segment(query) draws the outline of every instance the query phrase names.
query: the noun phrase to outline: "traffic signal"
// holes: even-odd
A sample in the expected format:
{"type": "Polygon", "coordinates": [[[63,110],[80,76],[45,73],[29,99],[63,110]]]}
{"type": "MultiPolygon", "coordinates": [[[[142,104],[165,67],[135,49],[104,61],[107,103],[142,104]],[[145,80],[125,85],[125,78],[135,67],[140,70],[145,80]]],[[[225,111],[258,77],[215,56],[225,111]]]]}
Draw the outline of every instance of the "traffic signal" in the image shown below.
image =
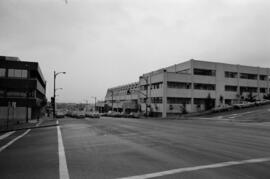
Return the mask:
{"type": "Polygon", "coordinates": [[[55,103],[55,98],[53,97],[51,97],[51,105],[54,109],[55,103]]]}
{"type": "Polygon", "coordinates": [[[130,89],[127,90],[127,95],[130,95],[131,93],[130,89]]]}

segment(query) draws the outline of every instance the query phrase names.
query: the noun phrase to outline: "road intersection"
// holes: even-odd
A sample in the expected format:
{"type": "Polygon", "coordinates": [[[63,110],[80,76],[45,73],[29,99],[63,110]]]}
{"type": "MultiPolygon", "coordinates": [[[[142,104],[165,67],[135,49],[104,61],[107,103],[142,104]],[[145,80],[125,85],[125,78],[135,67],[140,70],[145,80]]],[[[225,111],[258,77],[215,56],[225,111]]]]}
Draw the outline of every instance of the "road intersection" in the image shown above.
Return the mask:
{"type": "MultiPolygon", "coordinates": [[[[240,123],[216,120],[167,120],[112,118],[105,117],[100,119],[82,119],[64,118],[59,121],[59,125],[54,120],[55,126],[23,130],[8,133],[0,134],[0,147],[4,149],[0,151],[0,178],[101,178],[125,178],[129,179],[150,178],[269,178],[270,156],[270,125],[266,122],[259,126],[251,124],[244,126],[240,123]],[[10,142],[11,144],[5,147],[10,142]]],[[[251,113],[239,111],[239,115],[228,114],[228,115],[246,118],[246,114],[254,117],[262,115],[258,109],[251,113]]],[[[263,114],[269,116],[270,112],[265,107],[263,114]]]]}

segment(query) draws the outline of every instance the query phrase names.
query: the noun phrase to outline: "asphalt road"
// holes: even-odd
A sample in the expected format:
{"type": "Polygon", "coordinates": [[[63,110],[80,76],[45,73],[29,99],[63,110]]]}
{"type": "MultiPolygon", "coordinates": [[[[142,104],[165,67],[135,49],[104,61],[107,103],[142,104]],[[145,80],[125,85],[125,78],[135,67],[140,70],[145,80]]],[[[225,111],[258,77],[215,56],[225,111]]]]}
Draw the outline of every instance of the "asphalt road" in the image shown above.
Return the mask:
{"type": "MultiPolygon", "coordinates": [[[[140,119],[107,118],[95,119],[78,119],[67,118],[59,120],[64,154],[59,151],[59,134],[56,127],[50,127],[33,129],[16,141],[1,151],[2,147],[27,131],[18,131],[1,140],[0,133],[0,178],[62,178],[59,176],[68,176],[73,179],[82,178],[98,179],[131,177],[144,178],[152,177],[157,178],[245,178],[261,178],[270,179],[270,123],[242,123],[225,120],[162,120],[140,119]],[[67,170],[60,170],[63,166],[63,156],[66,161],[67,170]],[[62,175],[65,171],[69,175],[62,175]]],[[[270,112],[266,107],[263,114],[269,116],[270,112]]],[[[245,118],[245,115],[237,115],[238,119],[245,118]]],[[[256,114],[249,114],[256,117],[256,114]]]]}

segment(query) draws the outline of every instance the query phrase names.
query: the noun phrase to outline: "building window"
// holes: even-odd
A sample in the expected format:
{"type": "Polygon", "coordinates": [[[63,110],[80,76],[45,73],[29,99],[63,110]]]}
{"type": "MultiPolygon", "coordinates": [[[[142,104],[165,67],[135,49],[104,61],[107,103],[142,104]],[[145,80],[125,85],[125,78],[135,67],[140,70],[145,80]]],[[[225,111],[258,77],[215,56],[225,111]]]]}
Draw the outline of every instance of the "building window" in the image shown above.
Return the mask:
{"type": "Polygon", "coordinates": [[[201,90],[215,90],[215,84],[206,84],[198,83],[194,83],[194,89],[201,90]]]}
{"type": "Polygon", "coordinates": [[[245,92],[253,92],[257,93],[257,88],[255,87],[247,87],[241,86],[240,89],[240,93],[245,92]]]}
{"type": "Polygon", "coordinates": [[[257,80],[257,74],[252,74],[244,73],[240,73],[240,78],[245,79],[257,80]]]}
{"type": "Polygon", "coordinates": [[[191,104],[191,98],[180,98],[168,97],[167,99],[167,103],[170,104],[191,104]]]}
{"type": "Polygon", "coordinates": [[[146,103],[146,98],[140,98],[140,102],[142,103],[146,103]]]}
{"type": "Polygon", "coordinates": [[[158,89],[162,87],[162,83],[160,81],[159,83],[155,83],[151,84],[151,89],[158,89]]]}
{"type": "Polygon", "coordinates": [[[4,68],[0,68],[0,77],[5,77],[6,76],[5,72],[6,74],[6,69],[4,68]]]}
{"type": "Polygon", "coordinates": [[[8,77],[23,78],[27,78],[27,70],[15,69],[8,69],[8,77]]]}
{"type": "Polygon", "coordinates": [[[265,81],[267,81],[267,75],[260,75],[260,80],[265,81]]]}
{"type": "Polygon", "coordinates": [[[151,99],[151,103],[162,103],[162,97],[152,97],[151,99]]]}
{"type": "Polygon", "coordinates": [[[176,82],[167,82],[168,88],[172,88],[185,89],[191,89],[191,83],[176,82]]]}
{"type": "Polygon", "coordinates": [[[225,77],[228,78],[237,78],[237,72],[233,72],[225,71],[225,77]]]}
{"type": "Polygon", "coordinates": [[[230,99],[225,99],[225,104],[230,105],[232,104],[232,100],[230,99]]]}
{"type": "Polygon", "coordinates": [[[12,91],[8,91],[7,93],[7,97],[26,97],[26,93],[24,92],[18,92],[12,91]]]}
{"type": "Polygon", "coordinates": [[[237,90],[237,86],[235,86],[225,85],[225,91],[229,91],[236,92],[237,90]]]}
{"type": "Polygon", "coordinates": [[[268,88],[260,88],[260,93],[266,93],[267,89],[268,88]]]}
{"type": "Polygon", "coordinates": [[[27,78],[27,70],[21,70],[21,77],[23,78],[27,78]]]}
{"type": "Polygon", "coordinates": [[[140,90],[147,90],[148,89],[148,85],[141,85],[140,88],[140,90]]]}
{"type": "Polygon", "coordinates": [[[184,69],[186,70],[182,70],[175,73],[186,74],[190,74],[190,69],[184,69]]]}
{"type": "Polygon", "coordinates": [[[194,71],[194,75],[198,75],[209,76],[216,76],[216,70],[203,69],[199,69],[195,68],[194,71]]]}

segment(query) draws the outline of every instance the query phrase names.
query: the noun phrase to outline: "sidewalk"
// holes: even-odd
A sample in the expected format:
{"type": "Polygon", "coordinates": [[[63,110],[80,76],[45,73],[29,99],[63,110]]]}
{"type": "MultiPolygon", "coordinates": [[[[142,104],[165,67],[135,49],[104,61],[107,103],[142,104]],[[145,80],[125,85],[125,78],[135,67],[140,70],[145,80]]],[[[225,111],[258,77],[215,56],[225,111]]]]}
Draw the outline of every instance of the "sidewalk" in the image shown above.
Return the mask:
{"type": "Polygon", "coordinates": [[[0,126],[0,133],[3,133],[11,131],[21,130],[35,128],[43,127],[47,127],[57,125],[56,123],[56,119],[53,119],[49,117],[42,117],[44,118],[40,118],[39,121],[37,119],[31,120],[28,121],[28,123],[14,124],[13,125],[8,127],[9,128],[5,128],[5,126],[0,126]]]}

